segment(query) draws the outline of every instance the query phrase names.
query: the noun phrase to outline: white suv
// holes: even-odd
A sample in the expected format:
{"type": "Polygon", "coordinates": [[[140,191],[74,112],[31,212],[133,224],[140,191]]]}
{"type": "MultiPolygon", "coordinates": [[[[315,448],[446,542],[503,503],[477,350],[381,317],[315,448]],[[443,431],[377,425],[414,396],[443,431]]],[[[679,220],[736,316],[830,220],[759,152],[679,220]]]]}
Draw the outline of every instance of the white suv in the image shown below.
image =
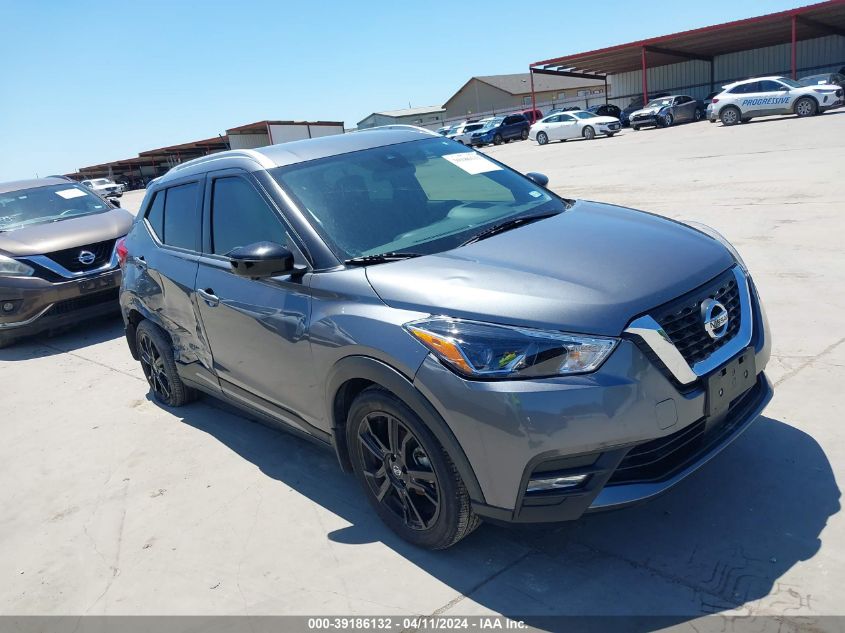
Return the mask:
{"type": "Polygon", "coordinates": [[[745,80],[726,85],[707,107],[707,117],[711,123],[720,119],[725,126],[747,121],[754,117],[762,116],[795,114],[800,117],[812,116],[843,104],[843,92],[841,87],[824,85],[804,86],[789,78],[772,76],[745,80]]]}

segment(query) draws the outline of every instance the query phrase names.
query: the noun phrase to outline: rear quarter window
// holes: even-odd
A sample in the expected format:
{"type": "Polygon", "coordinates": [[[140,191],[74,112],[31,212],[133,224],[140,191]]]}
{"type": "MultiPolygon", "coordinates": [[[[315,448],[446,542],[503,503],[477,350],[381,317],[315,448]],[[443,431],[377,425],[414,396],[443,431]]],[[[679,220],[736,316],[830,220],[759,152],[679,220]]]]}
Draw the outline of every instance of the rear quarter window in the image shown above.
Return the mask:
{"type": "Polygon", "coordinates": [[[146,215],[146,219],[151,229],[161,242],[169,246],[195,251],[200,251],[201,221],[201,210],[199,206],[199,183],[194,182],[169,188],[157,192],[146,215]]]}

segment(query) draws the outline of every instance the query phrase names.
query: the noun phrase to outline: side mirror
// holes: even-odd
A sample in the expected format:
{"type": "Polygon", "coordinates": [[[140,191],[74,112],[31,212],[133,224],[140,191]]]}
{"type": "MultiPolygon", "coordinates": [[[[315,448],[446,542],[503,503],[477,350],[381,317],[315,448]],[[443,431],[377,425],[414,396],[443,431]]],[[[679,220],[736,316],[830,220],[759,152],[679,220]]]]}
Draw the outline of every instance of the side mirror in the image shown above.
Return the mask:
{"type": "Polygon", "coordinates": [[[294,257],[290,250],[273,242],[264,241],[233,249],[227,254],[232,271],[235,275],[254,279],[265,278],[280,275],[288,274],[294,271],[294,257]]]}
{"type": "Polygon", "coordinates": [[[549,179],[546,175],[536,172],[530,172],[524,175],[537,184],[542,187],[546,187],[548,185],[549,179]]]}

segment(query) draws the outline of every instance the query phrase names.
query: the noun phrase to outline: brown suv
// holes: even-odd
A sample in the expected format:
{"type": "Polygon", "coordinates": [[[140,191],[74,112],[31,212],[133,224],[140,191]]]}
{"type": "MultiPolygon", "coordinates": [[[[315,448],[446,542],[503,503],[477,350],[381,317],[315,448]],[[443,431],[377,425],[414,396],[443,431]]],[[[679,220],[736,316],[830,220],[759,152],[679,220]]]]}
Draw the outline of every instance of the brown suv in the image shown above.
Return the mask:
{"type": "Polygon", "coordinates": [[[128,211],[113,206],[86,188],[61,177],[0,183],[0,348],[24,336],[61,328],[118,309],[117,299],[120,280],[116,242],[130,230],[133,219],[128,211]]]}

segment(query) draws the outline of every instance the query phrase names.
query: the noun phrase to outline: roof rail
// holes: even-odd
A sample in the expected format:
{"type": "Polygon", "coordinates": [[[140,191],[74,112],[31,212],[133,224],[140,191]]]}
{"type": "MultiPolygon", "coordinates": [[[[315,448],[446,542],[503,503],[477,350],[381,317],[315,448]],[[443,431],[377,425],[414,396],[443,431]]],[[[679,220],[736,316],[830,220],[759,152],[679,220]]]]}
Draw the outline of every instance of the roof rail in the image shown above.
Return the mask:
{"type": "Polygon", "coordinates": [[[188,167],[216,160],[239,156],[248,158],[256,162],[264,168],[271,168],[276,166],[275,163],[262,153],[251,149],[238,149],[234,150],[227,150],[196,158],[176,165],[169,170],[167,174],[176,172],[188,167]]]}
{"type": "Polygon", "coordinates": [[[377,126],[371,128],[359,129],[355,130],[355,132],[366,132],[374,130],[412,130],[422,132],[434,136],[441,136],[436,132],[429,129],[417,126],[405,124],[387,124],[389,125],[377,126]]]}

